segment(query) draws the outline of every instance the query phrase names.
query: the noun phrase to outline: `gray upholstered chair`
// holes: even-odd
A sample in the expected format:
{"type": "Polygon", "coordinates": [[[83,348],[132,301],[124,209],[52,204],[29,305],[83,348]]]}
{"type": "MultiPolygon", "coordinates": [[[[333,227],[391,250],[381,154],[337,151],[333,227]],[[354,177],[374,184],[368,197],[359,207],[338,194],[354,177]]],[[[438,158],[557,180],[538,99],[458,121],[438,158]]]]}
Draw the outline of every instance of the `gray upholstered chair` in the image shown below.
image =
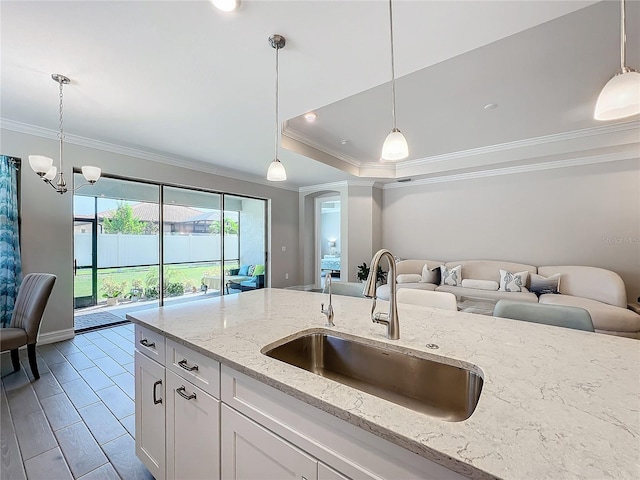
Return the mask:
{"type": "Polygon", "coordinates": [[[55,275],[40,273],[33,273],[25,276],[19,288],[13,311],[10,327],[0,329],[0,351],[10,350],[14,371],[18,371],[20,368],[18,348],[26,344],[30,367],[35,379],[40,378],[37,365],[35,345],[42,317],[56,279],[55,275]]]}
{"type": "Polygon", "coordinates": [[[594,328],[591,317],[588,311],[580,307],[541,304],[526,302],[519,302],[508,300],[501,300],[497,302],[494,311],[494,316],[543,324],[594,332],[594,328]]]}

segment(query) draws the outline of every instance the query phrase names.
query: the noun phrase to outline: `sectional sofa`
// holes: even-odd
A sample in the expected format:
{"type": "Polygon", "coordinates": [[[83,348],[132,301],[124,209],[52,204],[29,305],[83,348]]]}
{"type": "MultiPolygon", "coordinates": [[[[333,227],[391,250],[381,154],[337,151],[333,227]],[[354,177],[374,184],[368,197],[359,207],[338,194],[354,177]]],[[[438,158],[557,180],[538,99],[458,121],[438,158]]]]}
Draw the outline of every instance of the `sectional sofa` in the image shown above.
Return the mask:
{"type": "MultiPolygon", "coordinates": [[[[584,266],[537,266],[501,261],[471,260],[447,262],[414,259],[398,261],[396,265],[397,288],[411,288],[449,292],[455,294],[458,300],[463,297],[496,301],[502,299],[581,307],[590,312],[596,332],[640,339],[640,315],[628,308],[624,282],[615,272],[600,268],[584,266]],[[445,268],[445,282],[442,277],[442,264],[445,268]],[[535,292],[530,290],[533,281],[535,292]]],[[[389,285],[381,285],[376,293],[380,299],[389,299],[389,285]]]]}

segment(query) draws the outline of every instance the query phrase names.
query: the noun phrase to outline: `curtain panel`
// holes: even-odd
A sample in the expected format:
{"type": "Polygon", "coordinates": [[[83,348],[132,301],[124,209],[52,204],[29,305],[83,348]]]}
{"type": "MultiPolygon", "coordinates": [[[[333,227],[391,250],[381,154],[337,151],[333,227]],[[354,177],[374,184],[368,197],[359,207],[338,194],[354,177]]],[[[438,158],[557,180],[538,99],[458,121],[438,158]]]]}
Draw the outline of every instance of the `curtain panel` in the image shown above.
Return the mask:
{"type": "Polygon", "coordinates": [[[2,327],[9,326],[19,285],[22,279],[18,220],[19,216],[18,201],[17,167],[12,157],[0,156],[0,323],[2,327]]]}

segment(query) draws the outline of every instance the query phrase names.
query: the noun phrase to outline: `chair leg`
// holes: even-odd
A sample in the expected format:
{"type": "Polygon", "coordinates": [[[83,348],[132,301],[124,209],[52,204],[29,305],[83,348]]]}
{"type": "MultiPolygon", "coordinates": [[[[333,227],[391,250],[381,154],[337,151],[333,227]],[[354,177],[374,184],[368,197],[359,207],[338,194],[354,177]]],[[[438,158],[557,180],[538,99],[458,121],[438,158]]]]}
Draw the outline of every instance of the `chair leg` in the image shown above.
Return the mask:
{"type": "Polygon", "coordinates": [[[27,347],[28,357],[30,366],[34,379],[39,379],[40,377],[38,370],[37,362],[36,357],[36,343],[32,344],[28,344],[27,347]]]}
{"type": "Polygon", "coordinates": [[[16,371],[20,370],[19,351],[18,349],[13,349],[15,350],[11,350],[11,357],[12,365],[14,369],[14,371],[16,371]]]}

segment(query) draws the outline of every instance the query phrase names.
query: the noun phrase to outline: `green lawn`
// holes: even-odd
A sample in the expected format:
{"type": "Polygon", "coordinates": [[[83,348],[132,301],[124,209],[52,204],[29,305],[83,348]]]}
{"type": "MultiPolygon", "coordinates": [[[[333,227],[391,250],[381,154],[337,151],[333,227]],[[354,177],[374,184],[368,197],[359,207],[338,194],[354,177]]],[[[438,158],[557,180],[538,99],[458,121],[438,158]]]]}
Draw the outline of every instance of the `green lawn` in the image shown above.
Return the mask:
{"type": "MultiPolygon", "coordinates": [[[[98,269],[98,302],[103,301],[103,286],[105,280],[124,285],[123,293],[127,294],[131,290],[133,281],[138,280],[143,287],[147,287],[147,276],[157,277],[158,267],[132,267],[128,268],[98,269]]],[[[169,282],[181,282],[185,288],[200,287],[203,275],[220,275],[220,265],[210,264],[180,265],[165,266],[165,284],[169,282]]],[[[74,292],[76,297],[91,296],[91,286],[92,278],[90,269],[79,269],[74,279],[74,292]]],[[[238,268],[237,264],[227,263],[225,269],[238,268]]]]}

